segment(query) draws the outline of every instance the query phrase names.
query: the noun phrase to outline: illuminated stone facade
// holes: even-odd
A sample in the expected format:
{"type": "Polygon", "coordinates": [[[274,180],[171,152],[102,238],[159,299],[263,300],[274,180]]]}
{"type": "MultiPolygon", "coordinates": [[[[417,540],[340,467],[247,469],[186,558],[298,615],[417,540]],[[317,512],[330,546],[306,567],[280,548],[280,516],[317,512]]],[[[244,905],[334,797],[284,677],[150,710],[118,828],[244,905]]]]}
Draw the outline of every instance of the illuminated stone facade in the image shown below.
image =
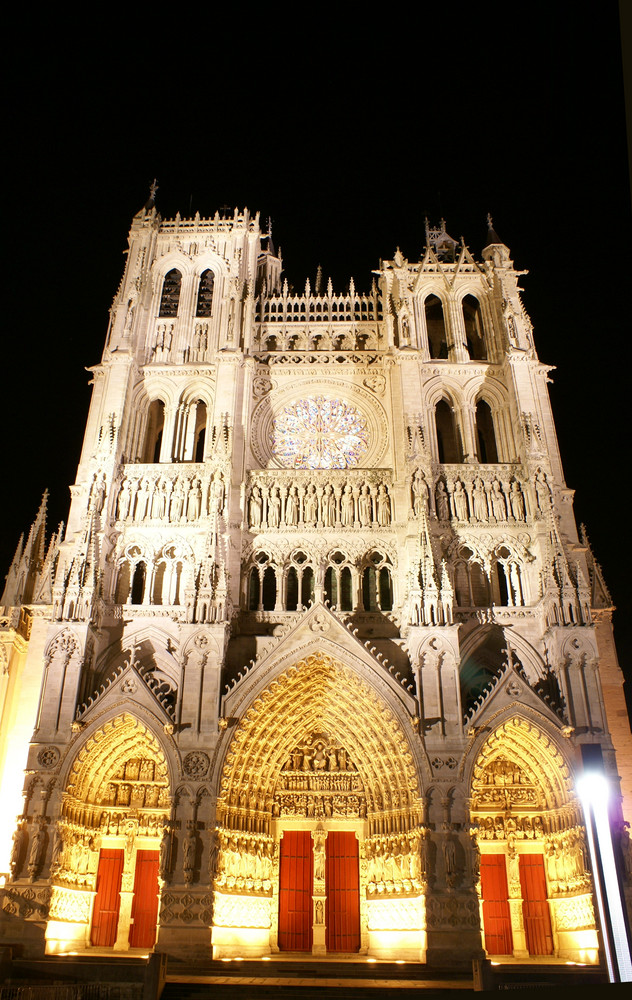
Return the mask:
{"type": "MultiPolygon", "coordinates": [[[[617,764],[606,715],[621,695],[621,678],[609,641],[611,602],[586,538],[577,536],[570,491],[564,482],[546,386],[548,367],[539,362],[508,249],[492,230],[478,261],[441,228],[427,228],[424,259],[383,261],[370,291],[335,293],[330,282],[297,293],[286,284],[271,237],[247,211],[208,218],[162,220],[151,200],[132,222],[126,268],[114,301],[102,362],[92,369],[94,392],[66,529],[45,542],[46,501],[8,574],[0,636],[5,887],[2,891],[2,941],[23,941],[32,953],[157,947],[177,956],[263,956],[281,949],[457,963],[488,953],[547,954],[593,963],[597,938],[583,817],[574,789],[584,744],[598,745],[618,795],[617,764]],[[288,928],[288,893],[298,894],[284,845],[295,843],[304,899],[302,938],[288,928]],[[601,690],[600,641],[607,650],[608,686],[601,690]],[[506,917],[489,917],[493,902],[506,917]]],[[[629,844],[618,800],[612,815],[617,848],[629,875],[629,844]]],[[[623,760],[626,732],[616,731],[623,760]]]]}

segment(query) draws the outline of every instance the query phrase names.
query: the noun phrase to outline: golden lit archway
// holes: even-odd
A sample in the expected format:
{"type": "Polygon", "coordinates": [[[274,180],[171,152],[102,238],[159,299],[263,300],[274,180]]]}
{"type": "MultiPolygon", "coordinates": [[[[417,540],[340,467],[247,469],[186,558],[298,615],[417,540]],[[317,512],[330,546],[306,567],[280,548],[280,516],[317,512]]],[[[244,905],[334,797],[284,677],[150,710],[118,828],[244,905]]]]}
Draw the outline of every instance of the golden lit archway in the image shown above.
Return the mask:
{"type": "Polygon", "coordinates": [[[280,676],[259,696],[240,721],[225,759],[218,802],[218,820],[227,827],[252,832],[268,832],[279,774],[297,745],[312,743],[315,734],[327,735],[345,748],[358,771],[366,797],[368,829],[371,834],[409,830],[420,822],[419,790],[412,754],[406,738],[393,713],[375,691],[352,670],[325,654],[315,654],[305,658],[280,676]]]}
{"type": "Polygon", "coordinates": [[[569,766],[555,740],[533,721],[516,715],[499,725],[488,737],[479,751],[472,778],[471,813],[481,858],[480,896],[487,954],[512,954],[522,957],[555,953],[576,961],[598,961],[591,881],[587,868],[587,847],[580,805],[574,792],[569,766]]]}
{"type": "Polygon", "coordinates": [[[137,860],[140,851],[157,859],[163,829],[170,810],[170,786],[167,763],[161,746],[150,729],[129,713],[124,713],[106,723],[89,737],[78,752],[71,768],[62,799],[61,817],[56,828],[51,860],[52,894],[47,934],[47,952],[63,952],[75,947],[83,947],[90,942],[90,924],[94,917],[93,898],[99,887],[97,874],[107,850],[120,856],[119,884],[120,908],[113,920],[110,944],[121,950],[128,949],[134,896],[138,896],[137,860]]]}
{"type": "Polygon", "coordinates": [[[347,866],[356,870],[357,948],[385,956],[420,958],[424,923],[424,874],[420,867],[421,806],[419,785],[412,750],[399,719],[381,696],[358,673],[331,656],[318,652],[303,658],[271,682],[241,718],[225,756],[217,808],[218,835],[213,937],[215,958],[233,954],[263,954],[281,945],[283,878],[280,873],[281,842],[298,835],[303,837],[304,881],[302,889],[307,900],[304,943],[297,948],[324,955],[331,926],[332,888],[325,873],[325,855],[342,848],[343,839],[356,859],[347,866]]]}

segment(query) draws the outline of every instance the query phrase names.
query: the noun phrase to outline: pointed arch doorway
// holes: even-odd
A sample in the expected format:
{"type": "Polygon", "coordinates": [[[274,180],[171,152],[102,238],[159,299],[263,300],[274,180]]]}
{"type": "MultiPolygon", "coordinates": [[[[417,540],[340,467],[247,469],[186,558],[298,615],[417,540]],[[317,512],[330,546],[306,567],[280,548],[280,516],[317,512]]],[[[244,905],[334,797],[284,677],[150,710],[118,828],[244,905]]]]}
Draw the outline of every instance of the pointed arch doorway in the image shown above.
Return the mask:
{"type": "Polygon", "coordinates": [[[68,778],[53,854],[50,917],[46,933],[47,953],[58,953],[88,946],[124,951],[130,948],[153,948],[156,937],[159,897],[159,851],[162,831],[170,810],[170,785],[166,760],[159,742],[150,730],[129,713],[124,713],[100,728],[86,742],[76,756],[68,778]]]}
{"type": "Polygon", "coordinates": [[[471,809],[480,855],[480,880],[479,887],[484,944],[489,956],[513,955],[523,959],[554,954],[570,961],[589,963],[598,962],[598,945],[590,875],[586,867],[587,852],[581,807],[573,792],[569,768],[551,736],[534,722],[516,715],[497,726],[482,745],[473,771],[471,809]]]}
{"type": "Polygon", "coordinates": [[[214,921],[212,933],[214,956],[259,955],[277,951],[308,953],[375,953],[377,939],[393,957],[419,957],[422,937],[421,902],[423,891],[418,849],[421,811],[417,778],[410,746],[393,711],[359,673],[324,653],[309,655],[274,680],[242,716],[225,757],[217,808],[220,852],[214,886],[214,921]],[[391,897],[407,900],[410,926],[393,933],[388,920],[391,897]]]}

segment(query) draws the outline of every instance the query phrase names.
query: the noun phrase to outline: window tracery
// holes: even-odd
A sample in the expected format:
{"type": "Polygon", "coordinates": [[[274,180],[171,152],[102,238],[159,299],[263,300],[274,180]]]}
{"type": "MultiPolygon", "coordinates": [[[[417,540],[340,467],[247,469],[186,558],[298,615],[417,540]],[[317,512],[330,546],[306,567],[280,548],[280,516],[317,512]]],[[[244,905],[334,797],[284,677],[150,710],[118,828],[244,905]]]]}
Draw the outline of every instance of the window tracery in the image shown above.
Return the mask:
{"type": "Polygon", "coordinates": [[[159,310],[159,317],[173,317],[177,316],[181,289],[182,275],[178,269],[173,268],[164,277],[159,310]]]}
{"type": "Polygon", "coordinates": [[[343,400],[317,396],[300,400],[284,408],[274,419],[271,440],[273,454],[285,467],[301,469],[334,469],[351,467],[360,464],[368,449],[368,432],[367,421],[357,408],[343,400]]]}

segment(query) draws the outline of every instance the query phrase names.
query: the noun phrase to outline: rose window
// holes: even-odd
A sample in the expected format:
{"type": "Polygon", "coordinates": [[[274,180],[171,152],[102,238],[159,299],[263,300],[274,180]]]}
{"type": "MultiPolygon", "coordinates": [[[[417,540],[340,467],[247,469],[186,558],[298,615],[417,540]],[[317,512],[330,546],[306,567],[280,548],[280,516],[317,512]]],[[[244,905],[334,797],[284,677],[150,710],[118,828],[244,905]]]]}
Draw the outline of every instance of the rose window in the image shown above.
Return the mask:
{"type": "Polygon", "coordinates": [[[367,422],[358,409],[342,400],[319,396],[301,400],[285,407],[275,418],[271,435],[272,451],[284,467],[302,469],[328,469],[345,468],[358,465],[368,450],[368,433],[367,422]]]}

